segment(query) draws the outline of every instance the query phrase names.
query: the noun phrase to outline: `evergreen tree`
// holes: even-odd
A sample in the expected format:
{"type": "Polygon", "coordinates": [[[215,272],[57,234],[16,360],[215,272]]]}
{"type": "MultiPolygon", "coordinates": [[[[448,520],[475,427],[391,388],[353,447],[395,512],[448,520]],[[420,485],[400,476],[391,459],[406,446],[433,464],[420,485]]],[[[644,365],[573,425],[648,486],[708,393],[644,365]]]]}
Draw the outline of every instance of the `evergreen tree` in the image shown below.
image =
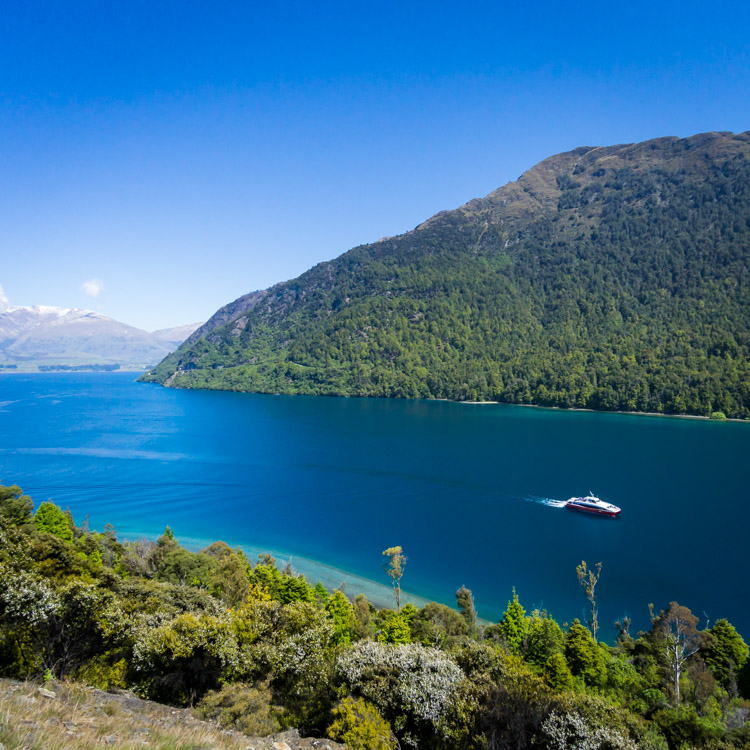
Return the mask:
{"type": "Polygon", "coordinates": [[[515,588],[512,589],[512,598],[507,607],[502,619],[499,624],[499,629],[502,636],[510,649],[514,653],[520,653],[528,630],[528,619],[525,614],[525,610],[519,601],[515,588]]]}
{"type": "Polygon", "coordinates": [[[34,523],[38,531],[44,533],[48,533],[66,541],[73,541],[73,533],[68,515],[52,502],[47,501],[40,504],[34,517],[34,523]]]}
{"type": "Polygon", "coordinates": [[[600,687],[604,685],[607,676],[606,669],[606,653],[598,647],[589,630],[576,619],[571,626],[566,637],[565,646],[565,657],[572,674],[582,677],[587,686],[600,687]]]}
{"type": "Polygon", "coordinates": [[[744,666],[748,659],[749,652],[747,644],[733,626],[725,619],[719,619],[709,631],[713,638],[703,654],[706,662],[717,681],[729,689],[734,682],[733,689],[735,693],[737,676],[744,666]]]}
{"type": "Polygon", "coordinates": [[[325,607],[333,622],[335,642],[339,644],[349,644],[352,639],[352,632],[354,625],[354,612],[351,604],[345,595],[340,591],[335,591],[330,598],[325,607]]]}
{"type": "Polygon", "coordinates": [[[401,644],[411,643],[411,633],[408,621],[402,614],[395,612],[391,612],[382,624],[377,640],[384,643],[401,644]]]}
{"type": "Polygon", "coordinates": [[[572,689],[574,685],[574,678],[563,655],[559,653],[553,653],[546,661],[544,667],[544,675],[547,682],[555,692],[562,692],[572,689]]]}

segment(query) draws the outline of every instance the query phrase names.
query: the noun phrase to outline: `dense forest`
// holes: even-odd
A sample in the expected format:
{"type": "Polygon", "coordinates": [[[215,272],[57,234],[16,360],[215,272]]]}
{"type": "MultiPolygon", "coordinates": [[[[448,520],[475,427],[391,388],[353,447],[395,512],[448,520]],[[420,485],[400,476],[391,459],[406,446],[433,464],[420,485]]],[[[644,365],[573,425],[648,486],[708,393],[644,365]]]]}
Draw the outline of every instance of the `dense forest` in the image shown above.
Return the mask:
{"type": "Polygon", "coordinates": [[[456,593],[456,608],[433,602],[419,609],[410,604],[400,605],[400,586],[406,562],[400,546],[383,551],[384,579],[393,582],[395,608],[378,610],[361,595],[352,598],[310,583],[266,554],[254,562],[220,541],[195,554],[181,547],[168,527],[158,541],[121,541],[111,526],[95,532],[49,501],[37,506],[16,486],[0,488],[0,676],[54,681],[70,678],[104,689],[125,688],[167,704],[195,706],[200,715],[259,736],[293,725],[311,735],[328,736],[358,750],[395,747],[505,749],[535,747],[552,750],[684,750],[688,748],[733,748],[750,746],[750,664],[744,639],[726,619],[704,624],[686,608],[672,601],[661,612],[652,608],[650,630],[631,634],[628,620],[620,623],[612,646],[597,640],[596,587],[603,569],[583,563],[574,571],[589,606],[590,621],[560,624],[543,611],[527,612],[515,590],[494,624],[478,623],[471,591],[462,585],[456,593]]]}
{"type": "Polygon", "coordinates": [[[443,212],[406,234],[353,249],[333,261],[320,264],[296,279],[243,297],[226,307],[143,379],[177,387],[226,389],[276,393],[490,400],[564,407],[750,417],[750,134],[710,133],[686,139],[664,138],[635,145],[579,149],[545,160],[513,183],[456,210],[443,212]]]}

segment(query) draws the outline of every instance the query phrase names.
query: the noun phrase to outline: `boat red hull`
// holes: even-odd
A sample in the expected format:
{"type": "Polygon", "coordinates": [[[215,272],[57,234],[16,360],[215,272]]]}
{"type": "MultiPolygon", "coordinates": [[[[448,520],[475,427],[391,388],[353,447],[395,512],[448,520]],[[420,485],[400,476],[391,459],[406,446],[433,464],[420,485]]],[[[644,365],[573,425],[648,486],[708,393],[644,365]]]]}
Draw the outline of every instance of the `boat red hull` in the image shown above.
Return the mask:
{"type": "Polygon", "coordinates": [[[616,512],[595,508],[589,508],[578,506],[574,504],[566,504],[566,508],[577,511],[582,512],[614,518],[618,517],[621,511],[616,511],[616,512]]]}

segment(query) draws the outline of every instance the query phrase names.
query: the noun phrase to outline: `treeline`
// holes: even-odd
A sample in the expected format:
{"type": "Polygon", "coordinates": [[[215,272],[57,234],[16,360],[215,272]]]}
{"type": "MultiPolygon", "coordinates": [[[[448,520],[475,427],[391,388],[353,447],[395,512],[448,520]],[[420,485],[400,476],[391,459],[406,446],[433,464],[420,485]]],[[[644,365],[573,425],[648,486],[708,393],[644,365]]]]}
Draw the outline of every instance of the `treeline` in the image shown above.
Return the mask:
{"type": "Polygon", "coordinates": [[[608,149],[608,161],[588,154],[568,159],[568,174],[559,174],[560,167],[536,166],[534,181],[518,181],[524,192],[501,189],[496,195],[440,215],[413,232],[353,250],[275,288],[252,309],[168,357],[146,378],[174,386],[285,393],[483,400],[565,407],[703,415],[721,412],[731,417],[750,418],[750,144],[745,136],[735,136],[725,151],[711,151],[718,136],[701,144],[679,141],[634,151],[608,149]],[[555,173],[556,187],[538,185],[555,173]]]}
{"type": "Polygon", "coordinates": [[[56,364],[46,365],[40,364],[38,368],[40,372],[69,371],[77,372],[82,371],[108,372],[120,370],[120,364],[88,364],[74,365],[56,364]]]}
{"type": "MultiPolygon", "coordinates": [[[[615,644],[597,642],[594,588],[599,571],[580,566],[577,574],[592,607],[592,622],[561,625],[543,611],[526,612],[514,590],[497,624],[478,626],[471,592],[463,586],[457,592],[457,609],[435,603],[378,610],[361,594],[351,600],[342,592],[314,585],[265,554],[254,562],[220,541],[195,554],[181,547],[169,529],[156,541],[120,541],[110,525],[99,532],[75,524],[71,514],[46,501],[36,508],[17,486],[0,488],[0,674],[16,678],[74,678],[104,689],[120,687],[166,703],[196,706],[200,714],[254,734],[267,734],[294,725],[311,734],[326,735],[362,750],[397,747],[489,749],[527,748],[609,750],[747,747],[750,740],[750,671],[747,645],[730,623],[722,619],[700,630],[697,617],[674,601],[652,618],[650,630],[633,635],[627,621],[620,623],[615,644]]],[[[385,550],[385,566],[398,596],[405,560],[398,547],[385,550]]]]}

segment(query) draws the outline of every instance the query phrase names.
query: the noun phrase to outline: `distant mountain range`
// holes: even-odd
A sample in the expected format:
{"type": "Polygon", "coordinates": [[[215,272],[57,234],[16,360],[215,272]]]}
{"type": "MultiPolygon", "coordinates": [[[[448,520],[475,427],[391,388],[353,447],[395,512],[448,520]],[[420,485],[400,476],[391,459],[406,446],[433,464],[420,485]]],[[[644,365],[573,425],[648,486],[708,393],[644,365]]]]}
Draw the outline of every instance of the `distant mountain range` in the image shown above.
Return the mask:
{"type": "Polygon", "coordinates": [[[200,324],[182,326],[150,333],[119,322],[93,311],[37,305],[29,307],[18,307],[3,305],[0,309],[0,364],[48,363],[63,364],[115,364],[145,368],[153,365],[184,341],[200,324]]]}
{"type": "Polygon", "coordinates": [[[410,232],[356,248],[291,280],[241,298],[220,310],[144,379],[172,386],[284,393],[489,400],[565,407],[743,417],[750,418],[750,134],[712,133],[682,139],[671,137],[612,147],[582,147],[547,159],[488,196],[439,213],[410,232]]]}

